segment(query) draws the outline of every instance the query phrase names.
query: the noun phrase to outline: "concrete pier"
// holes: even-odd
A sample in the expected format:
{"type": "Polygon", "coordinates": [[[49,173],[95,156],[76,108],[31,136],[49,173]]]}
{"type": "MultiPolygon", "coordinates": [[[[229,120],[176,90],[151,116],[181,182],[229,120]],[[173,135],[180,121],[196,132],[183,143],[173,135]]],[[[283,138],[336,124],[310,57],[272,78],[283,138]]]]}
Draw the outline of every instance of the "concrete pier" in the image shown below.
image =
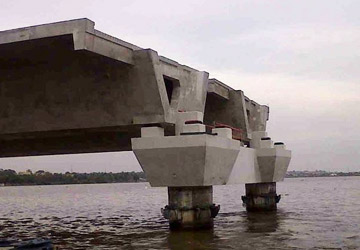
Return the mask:
{"type": "Polygon", "coordinates": [[[152,186],[168,186],[168,204],[162,209],[162,213],[165,218],[169,220],[170,229],[201,229],[213,227],[213,219],[219,211],[220,207],[213,204],[213,185],[223,185],[227,183],[230,174],[237,157],[240,150],[240,142],[231,138],[231,130],[228,128],[216,128],[212,129],[211,133],[207,133],[205,127],[202,123],[203,118],[203,114],[199,112],[179,112],[177,117],[176,130],[176,136],[164,136],[164,129],[157,127],[143,127],[141,131],[141,138],[133,138],[132,141],[133,150],[138,160],[145,172],[149,181],[152,186]]]}
{"type": "Polygon", "coordinates": [[[176,230],[177,229],[205,229],[213,227],[213,219],[217,214],[221,206],[213,204],[213,190],[212,186],[199,186],[197,187],[168,187],[168,205],[161,211],[164,217],[169,220],[170,229],[176,230]]]}
{"type": "Polygon", "coordinates": [[[276,182],[270,182],[268,183],[254,183],[245,185],[246,189],[246,196],[242,196],[242,200],[245,206],[247,211],[251,212],[262,211],[273,211],[277,209],[277,204],[280,199],[280,195],[277,195],[276,190],[276,182]]]}

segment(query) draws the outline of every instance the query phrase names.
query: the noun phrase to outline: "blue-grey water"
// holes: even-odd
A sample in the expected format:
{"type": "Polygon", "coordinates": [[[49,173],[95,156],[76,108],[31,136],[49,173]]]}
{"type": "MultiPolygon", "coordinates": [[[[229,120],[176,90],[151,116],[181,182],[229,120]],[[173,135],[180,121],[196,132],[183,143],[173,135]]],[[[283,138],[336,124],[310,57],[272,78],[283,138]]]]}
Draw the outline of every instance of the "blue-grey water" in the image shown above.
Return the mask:
{"type": "Polygon", "coordinates": [[[244,193],[244,185],[218,186],[214,187],[214,201],[222,207],[215,221],[214,229],[202,231],[170,232],[166,220],[161,217],[160,210],[167,202],[167,188],[151,188],[147,183],[45,186],[11,187],[0,187],[0,238],[26,239],[36,237],[50,238],[61,249],[253,249],[360,249],[360,177],[335,177],[331,178],[307,178],[287,179],[277,185],[278,192],[282,197],[276,213],[248,214],[242,206],[241,197],[244,193]]]}

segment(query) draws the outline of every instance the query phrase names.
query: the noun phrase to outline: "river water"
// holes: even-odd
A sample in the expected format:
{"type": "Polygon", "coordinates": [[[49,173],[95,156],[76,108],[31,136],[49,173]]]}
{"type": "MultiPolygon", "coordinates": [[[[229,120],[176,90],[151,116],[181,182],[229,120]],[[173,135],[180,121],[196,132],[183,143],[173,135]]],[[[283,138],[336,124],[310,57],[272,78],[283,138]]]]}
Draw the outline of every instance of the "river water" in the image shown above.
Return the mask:
{"type": "Polygon", "coordinates": [[[283,195],[276,213],[248,214],[242,206],[241,197],[245,192],[244,185],[214,186],[214,202],[221,205],[220,213],[215,219],[214,229],[202,231],[170,232],[166,220],[161,217],[160,210],[167,202],[167,188],[151,188],[148,183],[45,186],[15,187],[0,187],[0,238],[26,239],[36,237],[44,237],[49,238],[62,249],[253,249],[360,249],[360,177],[334,177],[332,178],[303,178],[289,179],[277,184],[278,194],[283,195]]]}

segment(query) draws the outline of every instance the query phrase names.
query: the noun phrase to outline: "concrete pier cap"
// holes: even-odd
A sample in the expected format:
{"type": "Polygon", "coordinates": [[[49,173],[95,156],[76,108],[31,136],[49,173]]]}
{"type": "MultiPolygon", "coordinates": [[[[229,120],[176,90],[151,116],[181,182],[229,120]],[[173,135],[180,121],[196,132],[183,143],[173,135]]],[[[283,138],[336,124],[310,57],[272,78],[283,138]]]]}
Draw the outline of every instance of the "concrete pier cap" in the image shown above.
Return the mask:
{"type": "Polygon", "coordinates": [[[151,185],[157,187],[172,186],[170,187],[199,186],[225,185],[228,181],[231,172],[237,157],[240,150],[240,142],[231,138],[228,130],[217,130],[221,135],[214,133],[207,133],[203,124],[201,124],[203,116],[201,112],[179,112],[176,125],[178,132],[176,136],[163,136],[162,128],[156,127],[154,128],[150,127],[142,128],[142,138],[132,138],[132,148],[151,185]],[[225,133],[219,131],[227,131],[225,133]]]}
{"type": "Polygon", "coordinates": [[[286,148],[284,143],[276,142],[274,143],[268,135],[266,131],[256,131],[252,133],[252,138],[250,141],[250,147],[241,147],[233,169],[229,179],[228,184],[257,183],[275,182],[283,181],[291,159],[291,151],[286,148]]]}

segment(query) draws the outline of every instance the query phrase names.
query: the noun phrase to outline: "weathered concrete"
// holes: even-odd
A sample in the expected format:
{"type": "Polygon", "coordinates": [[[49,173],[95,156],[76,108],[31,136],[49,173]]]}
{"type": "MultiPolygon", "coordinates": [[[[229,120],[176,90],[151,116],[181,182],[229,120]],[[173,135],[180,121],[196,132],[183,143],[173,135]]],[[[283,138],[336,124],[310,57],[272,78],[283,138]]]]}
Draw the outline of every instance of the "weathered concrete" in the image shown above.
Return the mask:
{"type": "Polygon", "coordinates": [[[260,105],[254,101],[245,96],[241,90],[235,90],[216,79],[209,79],[208,95],[205,108],[204,123],[210,125],[217,123],[225,124],[234,128],[243,130],[241,138],[243,142],[249,142],[253,131],[266,131],[266,123],[269,117],[269,108],[264,105],[260,105]]]}
{"type": "Polygon", "coordinates": [[[168,187],[168,205],[161,211],[164,217],[169,220],[170,229],[196,229],[213,228],[213,219],[217,214],[220,208],[220,206],[213,205],[213,191],[212,186],[203,186],[199,187],[168,187]]]}
{"type": "Polygon", "coordinates": [[[243,139],[248,141],[248,120],[246,112],[245,101],[245,97],[242,91],[238,90],[237,91],[229,87],[225,87],[226,85],[215,79],[209,79],[209,86],[213,86],[208,93],[205,109],[204,118],[204,123],[208,125],[213,125],[216,123],[220,123],[228,125],[232,127],[237,128],[243,130],[243,139]]]}
{"type": "Polygon", "coordinates": [[[208,95],[212,95],[222,99],[225,100],[229,100],[230,98],[229,94],[233,89],[216,79],[209,79],[208,91],[208,95]]]}
{"type": "Polygon", "coordinates": [[[249,133],[251,136],[254,132],[261,131],[265,131],[266,129],[266,122],[268,121],[269,117],[269,107],[265,105],[261,105],[252,100],[248,99],[250,98],[245,97],[245,101],[246,111],[248,117],[249,133]]]}
{"type": "Polygon", "coordinates": [[[246,207],[246,210],[250,212],[263,211],[272,211],[277,209],[277,204],[281,198],[276,193],[276,182],[269,182],[267,183],[261,183],[247,184],[245,185],[246,189],[246,196],[242,196],[242,199],[246,207]]]}
{"type": "Polygon", "coordinates": [[[141,48],[96,30],[93,22],[87,19],[73,20],[0,32],[0,144],[0,157],[13,156],[113,151],[131,150],[130,137],[139,137],[141,125],[160,124],[166,128],[167,134],[174,134],[175,113],[180,110],[204,111],[209,73],[198,71],[166,58],[158,56],[156,51],[141,48]],[[114,142],[109,142],[108,136],[115,137],[114,142]],[[87,141],[86,136],[99,138],[87,141]],[[78,145],[64,148],[64,144],[78,145]],[[33,145],[29,147],[21,145],[33,145]]]}
{"type": "Polygon", "coordinates": [[[244,96],[243,92],[235,90],[215,79],[208,80],[208,73],[196,70],[161,56],[151,49],[144,49],[96,30],[94,21],[86,19],[79,19],[69,21],[40,25],[0,32],[0,114],[0,157],[13,156],[94,152],[131,150],[130,138],[139,136],[141,127],[150,124],[159,124],[165,128],[166,135],[175,135],[174,128],[177,110],[205,112],[205,124],[211,125],[215,122],[223,123],[243,130],[243,139],[249,142],[251,133],[256,128],[265,129],[265,124],[268,116],[266,106],[259,105],[244,96]],[[83,135],[95,136],[99,140],[92,139],[90,144],[83,135]],[[113,134],[118,138],[112,143],[108,138],[113,134]],[[65,148],[60,142],[78,146],[65,148]],[[32,150],[22,145],[31,145],[32,150]]]}

